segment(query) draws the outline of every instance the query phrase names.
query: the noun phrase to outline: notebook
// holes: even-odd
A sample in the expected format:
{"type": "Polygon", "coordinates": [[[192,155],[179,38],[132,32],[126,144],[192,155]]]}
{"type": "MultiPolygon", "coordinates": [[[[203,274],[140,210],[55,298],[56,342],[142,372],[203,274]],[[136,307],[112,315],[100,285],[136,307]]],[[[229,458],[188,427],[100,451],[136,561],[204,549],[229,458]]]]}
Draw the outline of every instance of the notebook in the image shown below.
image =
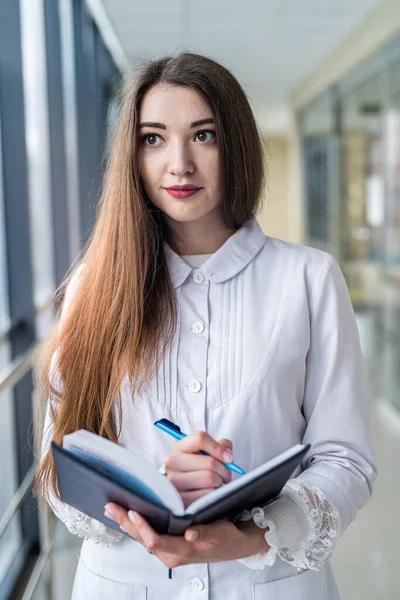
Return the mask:
{"type": "Polygon", "coordinates": [[[132,509],[144,516],[157,532],[180,536],[191,525],[208,523],[221,519],[233,520],[240,512],[261,506],[276,498],[311,446],[299,444],[291,448],[196,500],[185,508],[181,497],[175,486],[150,463],[115,443],[85,430],[80,430],[63,437],[63,446],[51,442],[61,500],[65,503],[92,517],[110,527],[120,531],[118,524],[104,516],[104,507],[109,502],[115,502],[127,510],[132,509]]]}

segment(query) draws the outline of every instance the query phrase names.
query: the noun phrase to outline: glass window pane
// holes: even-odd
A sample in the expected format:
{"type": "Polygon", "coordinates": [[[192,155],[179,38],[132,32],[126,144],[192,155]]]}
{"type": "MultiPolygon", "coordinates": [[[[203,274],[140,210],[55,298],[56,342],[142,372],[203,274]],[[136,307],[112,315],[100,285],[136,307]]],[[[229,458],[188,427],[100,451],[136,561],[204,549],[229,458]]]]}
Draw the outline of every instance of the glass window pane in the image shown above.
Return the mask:
{"type": "Polygon", "coordinates": [[[28,168],[31,244],[35,306],[39,308],[50,299],[54,291],[52,222],[48,116],[43,4],[43,0],[21,0],[21,26],[26,138],[28,168]]]}
{"type": "Polygon", "coordinates": [[[2,171],[1,140],[1,121],[0,123],[0,336],[4,334],[9,329],[10,325],[8,302],[7,270],[6,261],[5,225],[4,212],[3,183],[2,171]]]}
{"type": "Polygon", "coordinates": [[[343,205],[344,209],[342,235],[343,257],[349,284],[353,291],[353,300],[363,304],[374,304],[378,301],[373,292],[378,290],[377,281],[373,281],[373,274],[378,275],[377,264],[381,264],[384,259],[385,235],[385,203],[384,180],[383,131],[384,106],[383,101],[383,74],[379,74],[344,97],[342,106],[343,122],[342,148],[343,152],[343,205]]]}
{"type": "Polygon", "coordinates": [[[304,175],[307,212],[308,244],[333,253],[334,240],[332,234],[332,226],[334,197],[333,176],[335,169],[336,151],[337,147],[335,139],[333,93],[328,91],[309,104],[302,112],[300,116],[300,123],[303,139],[304,175]]]}
{"type": "Polygon", "coordinates": [[[383,359],[382,382],[382,395],[400,409],[400,373],[399,369],[400,353],[400,197],[400,60],[396,60],[389,68],[390,93],[390,104],[385,123],[386,131],[386,152],[387,166],[386,197],[387,201],[386,212],[386,226],[385,237],[386,241],[385,254],[385,280],[382,313],[382,348],[383,359]]]}
{"type": "Polygon", "coordinates": [[[332,134],[334,130],[334,117],[331,91],[322,94],[315,100],[311,102],[301,114],[301,126],[303,135],[312,136],[319,136],[332,134]]]}
{"type": "MultiPolygon", "coordinates": [[[[17,471],[16,450],[15,429],[13,403],[13,395],[11,390],[7,390],[0,394],[0,479],[1,483],[0,490],[0,519],[3,517],[18,487],[17,471]]],[[[19,516],[17,512],[15,517],[5,531],[3,535],[0,539],[0,582],[4,579],[7,573],[14,561],[22,542],[21,534],[19,524],[19,516]]],[[[9,344],[6,340],[0,343],[0,372],[4,369],[11,359],[9,344]]]]}

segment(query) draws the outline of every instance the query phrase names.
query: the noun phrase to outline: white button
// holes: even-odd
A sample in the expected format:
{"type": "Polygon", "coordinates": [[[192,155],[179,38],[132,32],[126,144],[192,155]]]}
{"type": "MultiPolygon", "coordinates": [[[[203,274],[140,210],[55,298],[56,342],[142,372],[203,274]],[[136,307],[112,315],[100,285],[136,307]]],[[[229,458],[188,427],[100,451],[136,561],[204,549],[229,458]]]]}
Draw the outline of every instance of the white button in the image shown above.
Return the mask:
{"type": "Polygon", "coordinates": [[[195,578],[190,581],[190,582],[192,586],[196,589],[200,591],[204,589],[204,581],[199,578],[195,578]]]}
{"type": "Polygon", "coordinates": [[[194,322],[192,326],[192,331],[197,334],[199,334],[203,332],[205,328],[204,324],[202,322],[198,321],[196,322],[194,322]]]}
{"type": "Polygon", "coordinates": [[[195,283],[200,284],[204,282],[204,275],[199,271],[195,271],[193,275],[193,279],[195,283]]]}
{"type": "Polygon", "coordinates": [[[201,382],[197,380],[192,380],[189,384],[189,388],[191,392],[197,393],[201,390],[202,386],[201,382]]]}

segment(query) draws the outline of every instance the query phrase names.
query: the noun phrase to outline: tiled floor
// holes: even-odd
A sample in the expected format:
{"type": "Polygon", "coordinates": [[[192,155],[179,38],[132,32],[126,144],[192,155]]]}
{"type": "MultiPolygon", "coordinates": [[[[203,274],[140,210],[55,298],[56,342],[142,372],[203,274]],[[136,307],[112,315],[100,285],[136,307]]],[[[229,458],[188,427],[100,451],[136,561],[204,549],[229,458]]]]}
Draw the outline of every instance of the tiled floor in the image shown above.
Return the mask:
{"type": "MultiPolygon", "coordinates": [[[[334,565],[341,593],[342,600],[400,600],[400,519],[398,519],[400,491],[400,417],[396,414],[392,414],[386,404],[376,402],[371,409],[373,441],[378,460],[379,474],[372,501],[361,511],[357,519],[342,536],[334,553],[334,565]]],[[[44,579],[37,590],[34,600],[70,600],[73,574],[76,567],[79,548],[79,540],[69,535],[63,525],[59,524],[56,529],[56,551],[53,558],[53,594],[49,594],[49,588],[44,579]]]]}

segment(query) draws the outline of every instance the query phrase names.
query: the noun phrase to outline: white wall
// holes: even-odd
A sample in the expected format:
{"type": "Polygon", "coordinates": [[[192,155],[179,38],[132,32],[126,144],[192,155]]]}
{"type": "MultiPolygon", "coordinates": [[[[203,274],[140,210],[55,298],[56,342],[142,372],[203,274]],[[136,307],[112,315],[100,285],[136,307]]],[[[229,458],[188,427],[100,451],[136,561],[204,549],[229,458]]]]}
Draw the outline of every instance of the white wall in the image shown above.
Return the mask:
{"type": "Polygon", "coordinates": [[[303,209],[301,189],[302,185],[300,175],[301,174],[298,140],[296,127],[293,121],[287,136],[266,136],[267,154],[267,179],[265,193],[264,205],[259,217],[259,221],[265,233],[270,236],[297,243],[304,243],[304,226],[303,209]]]}
{"type": "Polygon", "coordinates": [[[259,221],[263,229],[264,233],[272,237],[277,237],[287,240],[289,236],[289,230],[287,170],[288,166],[288,144],[286,139],[282,137],[270,137],[265,140],[267,151],[267,177],[263,209],[259,216],[259,221]]]}

